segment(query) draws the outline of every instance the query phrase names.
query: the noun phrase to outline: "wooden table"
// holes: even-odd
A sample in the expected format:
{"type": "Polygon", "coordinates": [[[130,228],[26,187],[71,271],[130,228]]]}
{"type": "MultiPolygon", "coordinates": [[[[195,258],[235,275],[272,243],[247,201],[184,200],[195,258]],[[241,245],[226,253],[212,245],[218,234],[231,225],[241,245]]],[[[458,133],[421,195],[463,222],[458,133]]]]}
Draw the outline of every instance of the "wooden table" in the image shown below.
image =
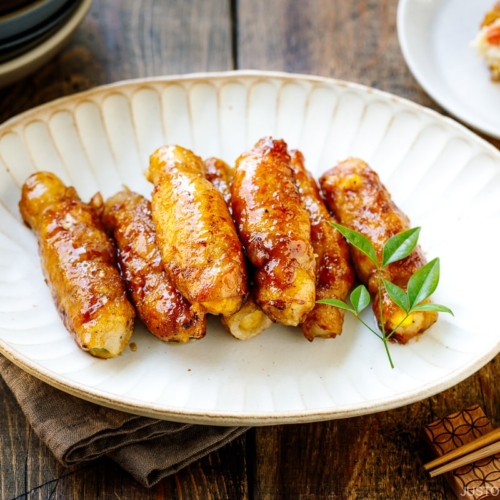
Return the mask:
{"type": "MultiPolygon", "coordinates": [[[[397,0],[95,0],[92,9],[67,46],[57,57],[30,77],[0,91],[0,122],[25,110],[56,98],[122,79],[191,72],[242,69],[280,70],[329,76],[357,82],[394,93],[435,109],[442,111],[424,92],[409,72],[399,48],[396,31],[397,0]]],[[[142,487],[110,460],[102,459],[84,466],[63,468],[31,430],[11,394],[0,378],[0,499],[61,499],[65,500],[132,499],[379,499],[434,500],[455,498],[443,478],[429,479],[421,466],[429,458],[421,436],[422,426],[436,419],[478,402],[495,425],[500,424],[500,385],[494,381],[500,374],[499,360],[494,360],[476,374],[455,387],[419,403],[383,413],[349,419],[309,424],[255,428],[222,449],[193,464],[149,490],[142,487]]]]}

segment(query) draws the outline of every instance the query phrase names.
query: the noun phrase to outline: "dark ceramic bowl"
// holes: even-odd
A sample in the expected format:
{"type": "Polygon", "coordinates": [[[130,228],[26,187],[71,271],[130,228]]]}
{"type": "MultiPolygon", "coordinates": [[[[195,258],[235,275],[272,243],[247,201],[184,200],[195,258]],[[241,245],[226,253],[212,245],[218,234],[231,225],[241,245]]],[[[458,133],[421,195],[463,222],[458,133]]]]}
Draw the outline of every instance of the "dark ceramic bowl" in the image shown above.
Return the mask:
{"type": "Polygon", "coordinates": [[[6,15],[11,13],[22,8],[31,3],[33,3],[37,0],[3,0],[0,4],[0,16],[6,15]]]}
{"type": "Polygon", "coordinates": [[[50,19],[64,8],[68,4],[70,0],[36,0],[29,2],[21,8],[4,15],[0,16],[0,44],[5,40],[12,39],[19,36],[24,36],[27,32],[44,23],[50,19]]]}
{"type": "Polygon", "coordinates": [[[76,9],[82,0],[68,0],[65,6],[48,19],[25,32],[21,33],[17,36],[8,39],[0,40],[0,63],[15,58],[39,44],[49,37],[63,25],[76,9]]]}

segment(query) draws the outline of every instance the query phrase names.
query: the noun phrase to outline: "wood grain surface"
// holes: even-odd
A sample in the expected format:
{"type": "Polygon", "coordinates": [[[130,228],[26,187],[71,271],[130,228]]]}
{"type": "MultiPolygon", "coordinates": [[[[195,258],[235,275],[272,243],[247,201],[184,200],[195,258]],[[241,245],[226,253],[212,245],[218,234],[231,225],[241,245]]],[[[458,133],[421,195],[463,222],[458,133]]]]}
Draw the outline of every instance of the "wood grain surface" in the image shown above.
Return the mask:
{"type": "MultiPolygon", "coordinates": [[[[482,407],[494,426],[500,425],[500,365],[494,360],[480,371],[453,388],[421,402],[383,413],[349,419],[308,424],[257,428],[150,489],[143,488],[111,461],[103,459],[73,468],[62,468],[31,430],[14,399],[0,378],[0,499],[57,500],[242,499],[284,500],[347,499],[442,500],[456,498],[443,478],[429,479],[421,466],[431,458],[424,446],[421,427],[439,418],[476,403],[482,407]]],[[[33,75],[0,91],[0,122],[36,105],[102,84],[129,78],[191,72],[236,69],[263,69],[315,74],[358,82],[397,94],[442,112],[421,88],[409,72],[399,49],[396,30],[397,0],[121,0],[95,0],[90,12],[61,54],[33,75]]]]}

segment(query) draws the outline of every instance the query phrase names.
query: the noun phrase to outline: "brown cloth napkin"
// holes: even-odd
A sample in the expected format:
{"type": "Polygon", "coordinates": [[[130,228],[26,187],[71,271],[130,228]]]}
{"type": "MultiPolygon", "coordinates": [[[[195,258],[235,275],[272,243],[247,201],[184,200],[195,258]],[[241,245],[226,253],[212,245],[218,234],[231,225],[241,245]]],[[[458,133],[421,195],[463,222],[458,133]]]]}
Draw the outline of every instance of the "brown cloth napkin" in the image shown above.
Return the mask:
{"type": "Polygon", "coordinates": [[[106,408],[77,398],[52,387],[25,372],[5,358],[0,355],[0,374],[13,393],[34,431],[65,467],[106,455],[115,461],[144,486],[151,487],[165,477],[178,471],[192,462],[224,445],[246,431],[248,427],[226,427],[183,424],[137,416],[106,408]]]}

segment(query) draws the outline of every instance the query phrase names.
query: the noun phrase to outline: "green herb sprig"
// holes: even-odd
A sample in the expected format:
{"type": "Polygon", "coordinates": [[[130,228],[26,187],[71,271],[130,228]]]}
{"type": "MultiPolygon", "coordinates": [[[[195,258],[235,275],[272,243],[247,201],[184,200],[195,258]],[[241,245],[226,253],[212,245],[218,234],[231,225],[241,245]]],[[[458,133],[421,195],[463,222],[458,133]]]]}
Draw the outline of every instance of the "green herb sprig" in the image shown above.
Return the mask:
{"type": "Polygon", "coordinates": [[[450,309],[443,305],[432,303],[424,303],[434,292],[438,286],[440,274],[440,262],[438,257],[434,259],[415,272],[408,281],[407,291],[382,277],[382,270],[390,264],[401,260],[410,255],[417,245],[420,232],[419,227],[404,231],[388,239],[383,248],[382,259],[380,263],[375,248],[368,238],[362,234],[337,223],[330,222],[345,238],[351,244],[370,259],[375,266],[377,275],[377,291],[379,298],[382,335],[370,326],[360,317],[360,313],[370,304],[371,299],[370,294],[364,285],[360,285],[351,292],[349,299],[351,304],[335,299],[321,299],[316,302],[337,307],[349,311],[367,328],[383,341],[391,367],[394,368],[388,345],[389,340],[397,330],[414,311],[429,311],[453,313],[450,309]],[[385,319],[383,315],[382,296],[384,289],[392,300],[405,314],[403,318],[391,332],[385,332],[385,319]]]}

